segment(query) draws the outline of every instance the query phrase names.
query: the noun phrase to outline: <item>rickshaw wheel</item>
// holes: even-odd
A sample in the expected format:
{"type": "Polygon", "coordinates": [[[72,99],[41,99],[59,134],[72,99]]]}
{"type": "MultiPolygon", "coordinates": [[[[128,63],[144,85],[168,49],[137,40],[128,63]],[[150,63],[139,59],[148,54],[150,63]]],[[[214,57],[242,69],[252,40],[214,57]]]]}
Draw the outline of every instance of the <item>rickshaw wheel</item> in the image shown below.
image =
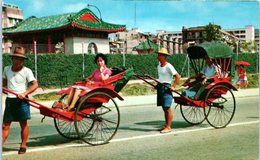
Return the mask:
{"type": "MultiPolygon", "coordinates": [[[[54,120],[54,125],[58,133],[62,136],[68,139],[73,139],[71,140],[79,139],[78,135],[75,129],[74,123],[72,120],[71,122],[62,120],[57,118],[53,118],[54,120]]],[[[60,97],[59,101],[63,103],[67,103],[67,100],[68,96],[69,95],[65,94],[60,97]]]]}
{"type": "Polygon", "coordinates": [[[192,106],[180,105],[180,109],[182,117],[186,120],[185,121],[192,125],[196,125],[200,124],[205,120],[205,116],[203,110],[204,109],[200,107],[192,106]]]}
{"type": "Polygon", "coordinates": [[[91,145],[100,145],[108,143],[113,137],[116,133],[119,126],[120,119],[120,115],[118,107],[116,103],[112,97],[108,94],[104,92],[94,92],[89,94],[88,94],[83,97],[77,108],[75,112],[75,120],[74,122],[76,131],[78,134],[79,138],[83,140],[85,142],[91,145]],[[78,118],[83,116],[82,115],[81,110],[83,110],[88,107],[93,107],[94,105],[95,109],[92,113],[91,113],[87,115],[82,119],[84,120],[88,120],[92,122],[92,125],[87,127],[85,130],[85,126],[80,125],[80,121],[77,121],[78,118]],[[108,103],[94,102],[87,103],[88,99],[99,96],[98,97],[100,97],[100,96],[105,97],[110,100],[109,101],[108,103]]]}
{"type": "Polygon", "coordinates": [[[223,128],[227,126],[231,121],[234,115],[236,108],[236,103],[235,98],[231,89],[224,85],[216,85],[209,90],[206,96],[204,104],[204,113],[207,121],[212,127],[217,128],[223,128]]]}

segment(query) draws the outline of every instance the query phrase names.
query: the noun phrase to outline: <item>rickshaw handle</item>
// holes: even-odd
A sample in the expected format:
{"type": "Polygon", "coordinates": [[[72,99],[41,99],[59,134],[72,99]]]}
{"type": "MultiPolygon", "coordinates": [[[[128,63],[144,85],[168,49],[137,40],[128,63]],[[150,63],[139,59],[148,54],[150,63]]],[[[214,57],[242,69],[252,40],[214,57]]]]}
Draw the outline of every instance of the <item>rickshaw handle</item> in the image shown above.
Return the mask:
{"type": "MultiPolygon", "coordinates": [[[[41,104],[30,99],[26,97],[23,99],[30,102],[33,104],[29,104],[33,107],[39,109],[41,107],[47,107],[48,109],[48,107],[41,104]]],[[[7,92],[12,94],[18,96],[18,94],[4,87],[3,88],[3,93],[6,93],[7,92]]]]}
{"type": "Polygon", "coordinates": [[[138,74],[135,74],[133,75],[140,79],[144,81],[149,84],[155,88],[156,88],[156,85],[155,85],[150,82],[149,82],[145,79],[143,78],[145,77],[150,79],[154,81],[159,84],[160,84],[169,89],[173,92],[181,96],[182,96],[180,93],[174,90],[171,90],[171,88],[162,83],[155,78],[147,74],[142,75],[138,74]]]}

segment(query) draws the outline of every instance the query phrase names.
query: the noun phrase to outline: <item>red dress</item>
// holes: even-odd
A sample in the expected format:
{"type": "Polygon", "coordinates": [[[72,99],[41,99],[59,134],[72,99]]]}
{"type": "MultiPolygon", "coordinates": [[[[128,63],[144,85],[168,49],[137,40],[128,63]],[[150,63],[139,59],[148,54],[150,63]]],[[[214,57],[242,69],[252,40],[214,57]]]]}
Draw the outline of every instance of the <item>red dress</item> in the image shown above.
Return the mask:
{"type": "Polygon", "coordinates": [[[243,86],[247,86],[248,82],[247,83],[246,70],[244,68],[240,68],[238,72],[239,77],[238,84],[238,85],[243,86]]]}
{"type": "Polygon", "coordinates": [[[244,80],[245,80],[246,74],[246,70],[243,68],[242,68],[238,71],[239,77],[239,79],[244,80]]]}

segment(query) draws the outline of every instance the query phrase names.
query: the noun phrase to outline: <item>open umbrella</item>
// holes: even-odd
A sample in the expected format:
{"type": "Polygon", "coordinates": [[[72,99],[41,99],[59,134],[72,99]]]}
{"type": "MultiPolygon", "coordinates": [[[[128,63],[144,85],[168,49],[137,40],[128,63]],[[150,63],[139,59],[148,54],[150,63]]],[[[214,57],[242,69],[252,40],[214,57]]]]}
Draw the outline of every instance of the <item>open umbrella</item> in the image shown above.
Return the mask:
{"type": "Polygon", "coordinates": [[[252,65],[248,62],[244,61],[237,61],[236,60],[235,65],[238,65],[249,66],[252,65]]]}

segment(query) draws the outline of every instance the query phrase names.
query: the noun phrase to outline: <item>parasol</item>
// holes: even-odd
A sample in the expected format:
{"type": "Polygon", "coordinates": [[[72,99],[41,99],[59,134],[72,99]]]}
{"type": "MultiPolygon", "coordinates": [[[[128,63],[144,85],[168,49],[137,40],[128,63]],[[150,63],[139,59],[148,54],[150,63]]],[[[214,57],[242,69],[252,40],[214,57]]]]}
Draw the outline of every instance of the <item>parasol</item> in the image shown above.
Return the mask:
{"type": "Polygon", "coordinates": [[[244,61],[236,61],[235,64],[236,65],[251,66],[252,65],[248,62],[244,61]]]}

